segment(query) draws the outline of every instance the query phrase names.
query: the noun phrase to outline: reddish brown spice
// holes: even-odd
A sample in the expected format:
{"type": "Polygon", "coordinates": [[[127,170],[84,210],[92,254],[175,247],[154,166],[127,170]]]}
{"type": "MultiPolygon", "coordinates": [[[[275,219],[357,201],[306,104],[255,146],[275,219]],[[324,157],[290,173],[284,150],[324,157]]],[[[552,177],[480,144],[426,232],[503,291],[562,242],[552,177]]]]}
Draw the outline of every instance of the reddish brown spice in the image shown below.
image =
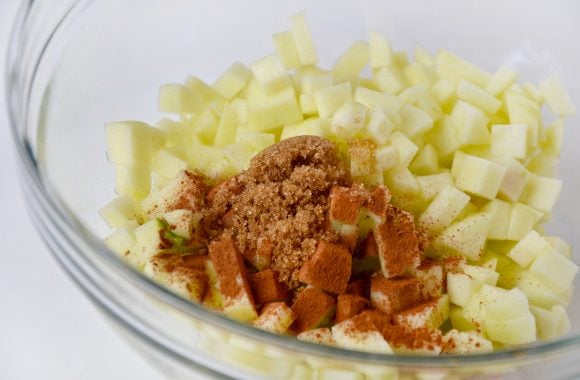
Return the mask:
{"type": "Polygon", "coordinates": [[[261,305],[267,303],[275,301],[286,301],[288,298],[288,291],[278,280],[277,274],[272,269],[268,269],[254,274],[250,274],[248,278],[250,286],[253,292],[254,298],[257,305],[261,305]]]}
{"type": "Polygon", "coordinates": [[[410,307],[420,300],[420,293],[417,279],[413,278],[390,278],[388,279],[381,275],[376,275],[371,280],[371,300],[374,306],[388,315],[401,311],[410,307]]]}
{"type": "Polygon", "coordinates": [[[358,314],[368,305],[368,301],[364,298],[353,294],[338,295],[336,311],[335,323],[339,323],[354,316],[358,314]]]}
{"type": "Polygon", "coordinates": [[[327,324],[331,321],[334,316],[336,304],[335,299],[318,289],[310,287],[303,290],[298,294],[291,308],[296,315],[296,319],[290,328],[299,333],[308,330],[327,324]]]}
{"type": "Polygon", "coordinates": [[[318,244],[316,251],[310,259],[304,263],[298,275],[298,279],[302,282],[332,293],[341,294],[345,292],[351,272],[352,264],[352,258],[350,252],[341,245],[333,244],[321,240],[318,244]]]}

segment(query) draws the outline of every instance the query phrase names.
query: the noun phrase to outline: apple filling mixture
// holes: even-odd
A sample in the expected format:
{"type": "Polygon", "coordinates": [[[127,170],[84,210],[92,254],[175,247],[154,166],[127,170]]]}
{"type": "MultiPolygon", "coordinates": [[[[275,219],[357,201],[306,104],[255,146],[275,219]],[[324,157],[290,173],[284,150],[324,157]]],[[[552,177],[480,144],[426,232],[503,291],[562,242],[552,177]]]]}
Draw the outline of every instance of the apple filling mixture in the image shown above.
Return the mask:
{"type": "Polygon", "coordinates": [[[291,17],[291,30],[273,35],[276,52],[246,66],[236,61],[212,86],[193,76],[183,83],[162,85],[159,95],[159,110],[177,117],[163,119],[153,126],[132,120],[107,124],[108,159],[115,165],[117,197],[100,211],[113,233],[105,240],[108,246],[136,268],[174,292],[229,317],[274,333],[294,335],[301,340],[349,349],[383,353],[444,354],[483,353],[563,336],[571,328],[567,312],[578,267],[571,259],[571,248],[564,240],[543,232],[563,184],[554,176],[562,142],[564,118],[576,111],[559,79],[553,76],[538,84],[518,83],[516,71],[502,67],[493,74],[443,49],[433,56],[420,46],[415,49],[413,63],[379,34],[372,31],[368,42],[354,42],[328,71],[318,66],[318,58],[304,13],[291,17]],[[551,110],[553,121],[544,126],[543,105],[551,110]],[[361,74],[369,66],[371,76],[361,74]]]}

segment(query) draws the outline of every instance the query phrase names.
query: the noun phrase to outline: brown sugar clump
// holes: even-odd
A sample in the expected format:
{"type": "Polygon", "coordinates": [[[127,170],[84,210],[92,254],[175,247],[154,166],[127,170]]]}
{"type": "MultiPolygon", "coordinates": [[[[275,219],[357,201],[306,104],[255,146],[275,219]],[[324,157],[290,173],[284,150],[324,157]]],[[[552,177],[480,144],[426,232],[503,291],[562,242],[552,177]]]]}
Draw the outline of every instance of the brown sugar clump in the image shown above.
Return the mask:
{"type": "Polygon", "coordinates": [[[339,236],[328,227],[329,195],[331,188],[335,186],[350,186],[351,180],[348,171],[338,157],[336,148],[334,144],[322,138],[313,136],[301,136],[285,140],[264,150],[253,158],[247,170],[211,190],[209,207],[204,213],[201,224],[209,241],[216,239],[224,230],[232,234],[240,251],[251,255],[258,250],[258,239],[267,239],[271,244],[271,268],[279,274],[279,280],[290,289],[296,288],[299,284],[297,277],[299,269],[314,254],[318,240],[334,243],[339,241],[339,236]],[[223,224],[223,218],[227,214],[227,226],[223,224]]]}
{"type": "Polygon", "coordinates": [[[318,244],[317,248],[313,256],[309,260],[304,263],[299,272],[298,279],[302,282],[332,293],[341,294],[345,292],[351,272],[352,264],[352,258],[350,252],[341,245],[329,243],[322,240],[318,244]]]}
{"type": "Polygon", "coordinates": [[[291,308],[296,315],[296,319],[292,325],[291,328],[298,333],[328,324],[331,322],[336,310],[336,303],[335,299],[318,289],[310,287],[301,291],[297,296],[291,308]]]}
{"type": "Polygon", "coordinates": [[[377,244],[380,262],[382,271],[385,277],[393,277],[407,275],[413,272],[415,268],[420,265],[420,257],[419,238],[415,228],[413,216],[407,212],[392,206],[387,210],[387,218],[385,222],[376,227],[373,231],[377,244]]]}

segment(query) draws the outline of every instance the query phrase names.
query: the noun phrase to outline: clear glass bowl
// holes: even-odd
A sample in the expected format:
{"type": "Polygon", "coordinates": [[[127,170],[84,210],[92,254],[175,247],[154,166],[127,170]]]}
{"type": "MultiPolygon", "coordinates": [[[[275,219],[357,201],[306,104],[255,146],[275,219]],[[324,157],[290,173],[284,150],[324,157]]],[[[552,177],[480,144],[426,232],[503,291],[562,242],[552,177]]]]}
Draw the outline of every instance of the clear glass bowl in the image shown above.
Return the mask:
{"type": "MultiPolygon", "coordinates": [[[[580,35],[580,1],[427,1],[224,1],[204,2],[183,0],[115,1],[28,1],[24,4],[16,21],[9,54],[8,91],[10,117],[26,201],[37,227],[56,259],[84,292],[150,360],[160,365],[169,377],[199,378],[203,372],[211,377],[255,378],[310,378],[375,379],[444,377],[511,378],[571,378],[580,376],[580,297],[577,291],[570,309],[572,332],[558,340],[491,354],[462,357],[389,356],[348,351],[300,342],[292,338],[272,335],[227,319],[177,297],[125,265],[100,242],[108,231],[96,211],[113,197],[113,171],[106,159],[103,124],[111,120],[136,119],[154,122],[161,116],[156,112],[156,95],[159,84],[180,81],[192,73],[211,82],[236,59],[247,63],[272,51],[271,34],[288,28],[288,15],[303,9],[308,13],[323,65],[328,66],[351,41],[365,38],[369,28],[386,34],[398,49],[412,49],[417,42],[433,52],[445,47],[492,71],[504,64],[518,68],[524,81],[537,81],[554,72],[559,73],[575,101],[580,105],[580,48],[573,38],[580,35]]],[[[565,185],[548,230],[559,234],[577,248],[580,244],[580,178],[578,172],[580,132],[573,117],[568,123],[559,174],[565,185]]]]}

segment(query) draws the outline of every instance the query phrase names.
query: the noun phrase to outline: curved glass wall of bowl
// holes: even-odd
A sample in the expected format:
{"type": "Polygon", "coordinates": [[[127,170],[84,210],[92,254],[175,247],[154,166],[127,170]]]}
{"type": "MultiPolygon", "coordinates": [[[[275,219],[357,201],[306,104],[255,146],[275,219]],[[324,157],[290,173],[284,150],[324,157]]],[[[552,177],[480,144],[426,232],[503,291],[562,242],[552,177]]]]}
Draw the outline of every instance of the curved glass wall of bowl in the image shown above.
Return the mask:
{"type": "MultiPolygon", "coordinates": [[[[125,265],[99,242],[108,231],[96,211],[113,196],[113,173],[105,157],[104,124],[112,120],[133,119],[155,121],[162,116],[154,111],[159,83],[180,82],[191,73],[211,81],[236,60],[248,63],[272,50],[270,34],[286,29],[287,16],[303,9],[308,13],[323,64],[329,65],[352,40],[365,39],[367,30],[374,29],[388,36],[398,49],[412,49],[418,41],[430,51],[444,47],[493,70],[503,63],[516,65],[526,80],[535,81],[555,70],[563,77],[573,99],[580,99],[579,49],[565,42],[580,32],[580,5],[573,1],[563,1],[556,7],[544,2],[516,2],[507,10],[501,1],[489,1],[482,4],[420,1],[408,2],[278,2],[265,8],[261,2],[192,3],[184,0],[143,2],[124,0],[116,2],[64,1],[55,6],[53,2],[37,1],[25,3],[16,25],[10,53],[9,86],[10,113],[28,205],[37,226],[54,255],[85,292],[119,328],[168,366],[194,371],[206,367],[210,375],[249,378],[304,374],[303,379],[318,371],[319,376],[349,376],[353,378],[429,373],[492,376],[501,372],[518,378],[531,376],[570,378],[579,373],[580,365],[574,360],[580,349],[580,301],[577,294],[570,309],[572,333],[561,340],[482,356],[464,357],[394,357],[353,352],[299,342],[291,338],[271,335],[226,319],[176,297],[125,265]],[[522,19],[521,9],[529,10],[522,19]]],[[[576,172],[578,153],[574,146],[580,137],[578,128],[568,128],[559,173],[565,184],[550,227],[574,246],[580,245],[580,205],[577,201],[580,179],[576,172]]]]}

